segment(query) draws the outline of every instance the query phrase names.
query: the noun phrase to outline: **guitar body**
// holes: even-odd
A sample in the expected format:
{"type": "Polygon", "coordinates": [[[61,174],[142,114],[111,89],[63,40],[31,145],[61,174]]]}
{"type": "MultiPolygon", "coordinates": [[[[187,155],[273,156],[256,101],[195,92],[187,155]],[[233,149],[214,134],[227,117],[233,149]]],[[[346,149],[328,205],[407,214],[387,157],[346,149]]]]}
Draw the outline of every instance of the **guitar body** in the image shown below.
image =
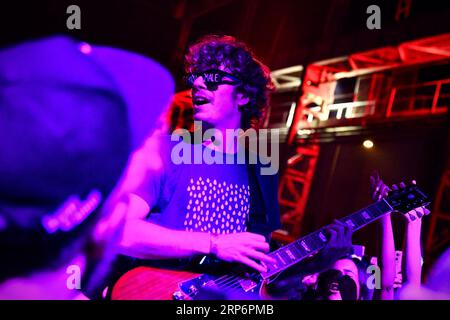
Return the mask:
{"type": "MultiPolygon", "coordinates": [[[[121,277],[112,288],[111,296],[113,300],[125,299],[134,300],[166,300],[217,299],[221,300],[226,299],[236,300],[251,299],[271,299],[267,292],[266,285],[272,282],[280,273],[323,248],[328,241],[326,231],[322,228],[269,254],[276,262],[267,266],[267,271],[260,274],[240,268],[227,268],[221,265],[200,262],[200,264],[209,268],[206,272],[221,271],[217,273],[207,273],[201,274],[204,270],[197,273],[178,271],[148,267],[140,267],[130,270],[121,277]]],[[[394,211],[406,213],[416,208],[430,204],[427,197],[416,185],[411,185],[405,188],[391,192],[386,198],[339,220],[355,231],[376,220],[385,214],[394,211]]]]}
{"type": "Polygon", "coordinates": [[[180,291],[180,283],[190,280],[199,276],[199,274],[188,272],[160,269],[149,267],[137,267],[127,272],[117,281],[112,290],[111,299],[116,300],[173,300],[173,293],[180,291]]]}
{"type": "Polygon", "coordinates": [[[111,296],[111,300],[185,300],[217,298],[236,299],[270,299],[265,290],[265,282],[262,280],[255,280],[248,277],[201,274],[184,271],[169,270],[143,266],[132,269],[124,274],[115,284],[112,289],[111,296]]]}

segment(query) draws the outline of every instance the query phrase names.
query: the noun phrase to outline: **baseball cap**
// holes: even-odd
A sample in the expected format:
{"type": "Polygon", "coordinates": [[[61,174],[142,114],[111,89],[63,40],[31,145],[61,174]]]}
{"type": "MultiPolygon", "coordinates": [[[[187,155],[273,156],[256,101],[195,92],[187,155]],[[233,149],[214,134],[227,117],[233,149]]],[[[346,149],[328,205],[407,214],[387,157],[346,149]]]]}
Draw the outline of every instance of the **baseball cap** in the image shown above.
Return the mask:
{"type": "MultiPolygon", "coordinates": [[[[114,187],[126,166],[130,153],[153,128],[173,93],[173,82],[169,73],[152,59],[118,49],[89,45],[66,36],[51,36],[22,43],[0,50],[0,247],[10,261],[16,259],[25,270],[53,259],[53,255],[66,241],[79,233],[79,227],[89,220],[114,187]],[[152,99],[147,88],[152,85],[147,81],[153,81],[156,98],[152,99]],[[133,87],[133,92],[122,84],[138,79],[133,87]],[[120,69],[111,67],[120,64],[124,70],[128,66],[128,73],[121,73],[120,69]],[[138,99],[141,88],[142,96],[138,99]]],[[[2,273],[14,272],[17,265],[11,262],[11,267],[2,273]]]]}

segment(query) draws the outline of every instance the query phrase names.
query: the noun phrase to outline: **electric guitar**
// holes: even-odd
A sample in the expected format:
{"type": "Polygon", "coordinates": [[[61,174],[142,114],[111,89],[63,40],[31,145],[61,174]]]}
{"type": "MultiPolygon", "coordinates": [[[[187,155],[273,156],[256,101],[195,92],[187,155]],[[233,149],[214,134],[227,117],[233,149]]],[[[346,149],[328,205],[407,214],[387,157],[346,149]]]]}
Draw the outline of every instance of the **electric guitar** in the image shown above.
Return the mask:
{"type": "MultiPolygon", "coordinates": [[[[274,251],[269,254],[276,262],[267,266],[267,272],[257,273],[256,271],[248,272],[244,269],[238,269],[232,268],[228,274],[224,273],[222,267],[214,272],[201,274],[184,271],[178,271],[146,267],[138,267],[127,272],[116,282],[111,291],[111,299],[116,300],[122,299],[137,300],[181,300],[204,299],[202,292],[214,292],[222,294],[226,297],[237,297],[241,299],[248,297],[253,300],[255,297],[270,298],[265,287],[271,282],[282,272],[309,256],[317,252],[329,241],[324,227],[274,251]]],[[[388,196],[379,201],[340,220],[355,231],[369,224],[384,215],[394,211],[400,212],[404,214],[412,210],[429,204],[427,196],[414,184],[401,189],[389,192],[388,196]]]]}

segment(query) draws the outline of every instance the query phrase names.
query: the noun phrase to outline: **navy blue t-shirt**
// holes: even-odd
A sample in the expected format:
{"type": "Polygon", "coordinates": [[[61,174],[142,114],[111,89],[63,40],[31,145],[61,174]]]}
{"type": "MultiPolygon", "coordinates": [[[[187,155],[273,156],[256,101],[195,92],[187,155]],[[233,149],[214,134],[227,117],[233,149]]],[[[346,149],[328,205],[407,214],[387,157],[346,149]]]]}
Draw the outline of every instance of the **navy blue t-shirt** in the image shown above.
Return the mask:
{"type": "MultiPolygon", "coordinates": [[[[126,176],[125,190],[140,196],[152,208],[147,220],[162,226],[178,230],[206,232],[218,234],[249,231],[261,234],[268,238],[271,232],[280,227],[279,210],[277,195],[278,182],[277,175],[265,176],[260,174],[260,165],[239,164],[237,155],[219,153],[214,155],[218,158],[222,157],[224,164],[175,164],[171,158],[171,153],[175,144],[180,143],[171,141],[169,136],[150,137],[143,146],[134,155],[129,170],[126,176]]],[[[105,278],[105,283],[113,282],[126,271],[133,267],[140,265],[148,265],[167,268],[184,269],[189,263],[189,259],[145,260],[131,258],[124,256],[119,256],[116,261],[112,273],[105,278]]],[[[206,147],[200,144],[191,146],[200,148],[200,152],[204,151],[206,147]]],[[[103,290],[104,286],[100,284],[98,288],[103,290]]]]}

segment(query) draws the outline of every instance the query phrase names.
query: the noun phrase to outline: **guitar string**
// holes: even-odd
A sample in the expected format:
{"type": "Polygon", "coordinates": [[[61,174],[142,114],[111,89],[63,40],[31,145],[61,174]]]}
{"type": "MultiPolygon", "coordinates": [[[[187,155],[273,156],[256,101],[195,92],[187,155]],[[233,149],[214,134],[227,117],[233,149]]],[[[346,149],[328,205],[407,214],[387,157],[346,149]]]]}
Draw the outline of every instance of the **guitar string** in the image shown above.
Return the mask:
{"type": "MultiPolygon", "coordinates": [[[[236,287],[235,286],[231,286],[233,287],[223,288],[226,290],[230,293],[235,292],[239,289],[239,286],[236,287]]],[[[192,299],[196,298],[195,297],[195,293],[191,293],[193,294],[186,294],[192,299]]],[[[239,283],[235,283],[237,284],[239,285],[239,283]]]]}
{"type": "Polygon", "coordinates": [[[213,279],[213,283],[208,283],[208,287],[209,286],[217,285],[218,287],[221,286],[230,281],[233,281],[236,276],[232,275],[226,275],[214,280],[213,279]]]}
{"type": "Polygon", "coordinates": [[[224,281],[228,280],[229,278],[235,276],[233,275],[225,275],[221,277],[220,277],[213,281],[216,283],[217,283],[223,280],[224,281]]]}
{"type": "MultiPolygon", "coordinates": [[[[219,285],[218,286],[218,287],[223,289],[228,290],[238,289],[240,284],[238,281],[239,281],[239,277],[238,279],[237,276],[223,276],[218,279],[228,277],[229,279],[227,280],[233,280],[233,278],[236,278],[236,280],[234,283],[232,282],[225,286],[223,285],[226,281],[219,285]],[[238,285],[237,286],[237,287],[234,286],[238,285]]],[[[189,293],[187,295],[194,300],[196,293],[189,293]]],[[[208,283],[207,282],[206,286],[210,287],[214,286],[212,284],[208,283]]],[[[203,287],[205,287],[204,285],[203,287]]],[[[215,281],[214,282],[215,284],[215,281]]]]}
{"type": "MultiPolygon", "coordinates": [[[[224,276],[220,278],[213,282],[218,286],[224,289],[228,289],[232,288],[236,286],[239,287],[240,285],[240,281],[243,279],[239,277],[232,275],[234,276],[224,276]],[[216,281],[219,280],[221,281],[216,281]]],[[[256,275],[257,274],[253,273],[248,276],[256,275]]],[[[286,264],[282,262],[282,264],[286,265],[286,264]]]]}
{"type": "MultiPolygon", "coordinates": [[[[225,283],[229,282],[231,280],[232,282],[235,278],[238,283],[241,279],[242,281],[242,277],[241,277],[234,275],[230,275],[230,276],[226,276],[219,278],[213,282],[219,286],[225,286],[225,283]],[[228,277],[228,279],[226,278],[228,277]],[[221,281],[218,281],[219,280],[221,281]]],[[[256,273],[251,273],[250,275],[249,273],[247,277],[251,278],[251,277],[256,275],[256,273]]],[[[230,283],[226,284],[229,285],[230,283]]]]}
{"type": "MultiPolygon", "coordinates": [[[[240,284],[239,281],[242,279],[235,276],[225,276],[219,277],[217,280],[213,281],[220,289],[221,286],[221,288],[229,290],[233,290],[238,289],[240,284]]],[[[188,294],[189,297],[193,298],[194,294],[188,294]]],[[[207,285],[211,287],[211,284],[207,285]]]]}
{"type": "Polygon", "coordinates": [[[223,289],[230,290],[235,290],[239,288],[241,278],[240,278],[236,276],[223,276],[214,281],[214,282],[218,287],[223,289]]]}
{"type": "Polygon", "coordinates": [[[238,291],[236,290],[239,289],[240,283],[239,284],[238,279],[235,280],[237,281],[232,282],[227,285],[222,285],[218,286],[219,288],[220,289],[228,291],[230,293],[234,291],[238,291]]]}
{"type": "Polygon", "coordinates": [[[229,285],[231,280],[231,282],[236,280],[237,281],[240,279],[237,276],[233,275],[230,276],[228,276],[227,279],[221,279],[223,280],[218,282],[214,281],[214,282],[218,287],[222,286],[225,287],[228,283],[229,285]]]}
{"type": "MultiPolygon", "coordinates": [[[[235,276],[225,276],[220,278],[219,278],[215,281],[214,282],[218,287],[227,290],[234,289],[238,289],[241,284],[240,285],[240,281],[242,280],[242,278],[235,276]],[[222,281],[216,281],[220,279],[222,281]]],[[[279,261],[286,266],[287,264],[282,261],[279,261]]],[[[256,275],[253,273],[248,276],[256,275]]]]}
{"type": "MultiPolygon", "coordinates": [[[[231,276],[223,276],[219,278],[213,282],[218,288],[226,290],[237,290],[241,284],[240,281],[243,279],[237,276],[233,275],[231,276]]],[[[213,286],[213,284],[208,284],[208,286],[213,286]]],[[[255,273],[254,273],[249,276],[254,275],[255,275],[255,273]]]]}
{"type": "MultiPolygon", "coordinates": [[[[223,276],[219,278],[214,281],[214,284],[218,286],[219,288],[228,289],[232,288],[236,286],[239,287],[240,285],[240,281],[243,279],[232,274],[232,276],[223,276]]],[[[249,275],[255,275],[255,273],[253,273],[249,275]]],[[[212,284],[208,285],[211,286],[211,285],[212,284]]]]}
{"type": "MultiPolygon", "coordinates": [[[[214,281],[214,285],[215,283],[219,289],[230,290],[234,290],[238,289],[240,284],[239,281],[240,279],[236,276],[232,275],[234,276],[223,276],[220,278],[229,278],[225,281],[220,282],[222,283],[216,283],[216,281],[214,281]]],[[[188,295],[190,298],[194,298],[195,297],[195,293],[191,293],[193,294],[188,294],[188,295]]],[[[213,284],[209,283],[205,286],[209,287],[213,287],[213,284]]]]}
{"type": "Polygon", "coordinates": [[[226,286],[222,286],[222,289],[225,290],[229,290],[238,289],[240,287],[240,283],[237,281],[233,283],[230,283],[230,284],[226,286]]]}
{"type": "MultiPolygon", "coordinates": [[[[234,288],[237,289],[241,285],[240,281],[243,279],[240,277],[234,276],[230,276],[230,278],[226,281],[218,284],[218,287],[225,289],[230,289],[234,288]],[[232,282],[229,282],[230,281],[232,282]]],[[[250,275],[255,275],[257,274],[253,273],[249,275],[252,276],[250,275]]]]}
{"type": "Polygon", "coordinates": [[[220,289],[227,289],[232,287],[236,285],[240,285],[239,284],[237,277],[236,280],[232,279],[229,279],[232,281],[226,284],[222,284],[216,286],[220,289]]]}
{"type": "MultiPolygon", "coordinates": [[[[231,276],[223,276],[215,280],[214,279],[214,284],[218,286],[220,288],[227,289],[232,288],[236,286],[239,287],[240,285],[240,281],[243,279],[240,277],[238,277],[234,275],[229,275],[231,276]]],[[[250,277],[256,275],[256,273],[253,273],[249,275],[250,277]]],[[[212,284],[209,284],[209,286],[212,286],[212,284]]]]}

